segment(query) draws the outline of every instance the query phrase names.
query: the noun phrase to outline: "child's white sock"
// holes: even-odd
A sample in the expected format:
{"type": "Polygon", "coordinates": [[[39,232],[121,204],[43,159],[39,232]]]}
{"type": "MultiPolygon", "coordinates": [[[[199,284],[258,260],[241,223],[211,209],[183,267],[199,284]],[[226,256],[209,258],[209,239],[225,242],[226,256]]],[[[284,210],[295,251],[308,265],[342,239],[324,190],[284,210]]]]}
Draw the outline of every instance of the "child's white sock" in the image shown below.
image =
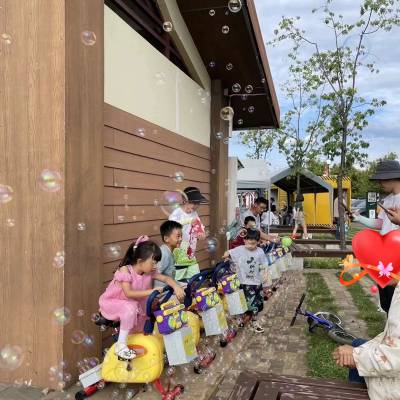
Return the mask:
{"type": "Polygon", "coordinates": [[[122,330],[120,329],[117,343],[120,345],[127,345],[127,339],[129,332],[129,330],[122,330]]]}

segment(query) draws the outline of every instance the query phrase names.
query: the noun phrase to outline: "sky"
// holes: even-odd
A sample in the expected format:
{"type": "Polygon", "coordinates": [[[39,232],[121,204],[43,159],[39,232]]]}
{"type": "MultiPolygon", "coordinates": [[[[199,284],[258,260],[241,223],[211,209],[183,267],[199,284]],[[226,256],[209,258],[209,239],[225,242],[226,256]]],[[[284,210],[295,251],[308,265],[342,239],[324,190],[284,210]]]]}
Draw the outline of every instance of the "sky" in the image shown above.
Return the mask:
{"type": "MultiPolygon", "coordinates": [[[[400,87],[399,71],[400,63],[400,47],[398,43],[400,39],[400,28],[395,28],[390,32],[379,32],[370,38],[366,44],[369,54],[376,62],[381,73],[372,75],[368,72],[361,72],[360,77],[360,94],[366,98],[376,97],[387,101],[387,105],[378,111],[369,121],[369,125],[363,132],[364,138],[371,144],[367,151],[371,160],[386,154],[392,150],[400,154],[400,87]]],[[[323,44],[328,45],[328,31],[321,22],[322,14],[312,14],[311,10],[324,4],[323,0],[255,0],[259,20],[265,43],[273,38],[273,33],[283,15],[295,17],[300,16],[301,25],[308,33],[311,38],[318,38],[323,44]]],[[[286,80],[288,60],[287,56],[290,46],[281,43],[278,47],[266,46],[268,57],[282,116],[288,108],[288,104],[281,94],[280,85],[286,80]]],[[[360,0],[334,0],[335,7],[343,16],[351,21],[358,18],[360,0]]],[[[246,147],[239,144],[235,134],[230,143],[229,154],[242,158],[246,158],[246,147]]],[[[267,158],[273,169],[279,169],[286,166],[286,160],[274,149],[267,158]]]]}

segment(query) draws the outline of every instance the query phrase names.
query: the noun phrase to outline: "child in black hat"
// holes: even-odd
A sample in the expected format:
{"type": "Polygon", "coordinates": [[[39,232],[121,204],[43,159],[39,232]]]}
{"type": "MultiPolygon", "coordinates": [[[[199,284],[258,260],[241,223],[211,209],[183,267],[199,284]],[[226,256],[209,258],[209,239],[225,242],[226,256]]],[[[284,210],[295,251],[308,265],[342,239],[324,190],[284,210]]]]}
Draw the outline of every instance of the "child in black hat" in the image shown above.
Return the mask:
{"type": "Polygon", "coordinates": [[[169,219],[178,222],[182,225],[182,238],[181,249],[185,251],[185,260],[182,260],[182,252],[175,252],[176,258],[176,271],[175,280],[186,280],[190,278],[194,275],[199,272],[199,267],[195,259],[195,253],[198,239],[205,239],[205,229],[197,212],[200,205],[209,202],[201,193],[199,189],[195,187],[186,187],[182,193],[183,201],[182,205],[170,214],[169,219]]]}

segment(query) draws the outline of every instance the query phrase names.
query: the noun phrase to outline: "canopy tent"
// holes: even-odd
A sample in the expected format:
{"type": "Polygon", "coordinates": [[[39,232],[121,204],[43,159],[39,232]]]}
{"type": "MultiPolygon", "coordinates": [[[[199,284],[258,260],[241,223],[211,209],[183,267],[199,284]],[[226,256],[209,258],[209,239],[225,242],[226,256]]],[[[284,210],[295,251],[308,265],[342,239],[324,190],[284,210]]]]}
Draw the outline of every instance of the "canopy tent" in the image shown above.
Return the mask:
{"type": "MultiPolygon", "coordinates": [[[[333,189],[331,185],[319,177],[312,173],[308,171],[303,171],[300,175],[300,185],[302,193],[321,193],[328,192],[333,195],[333,189]]],[[[297,188],[297,181],[295,173],[292,168],[287,168],[271,177],[271,183],[288,193],[292,193],[296,192],[297,188]]]]}
{"type": "Polygon", "coordinates": [[[243,159],[242,162],[244,168],[240,169],[237,174],[237,190],[254,190],[267,189],[269,185],[270,172],[269,172],[267,164],[265,160],[251,159],[243,159]]]}

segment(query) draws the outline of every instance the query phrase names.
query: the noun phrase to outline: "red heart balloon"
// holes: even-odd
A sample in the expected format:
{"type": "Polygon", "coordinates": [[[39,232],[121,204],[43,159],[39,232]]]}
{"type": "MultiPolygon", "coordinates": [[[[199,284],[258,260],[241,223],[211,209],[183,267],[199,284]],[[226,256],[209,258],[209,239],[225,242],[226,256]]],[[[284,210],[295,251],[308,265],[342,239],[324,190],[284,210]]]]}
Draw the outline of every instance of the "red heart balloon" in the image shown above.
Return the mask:
{"type": "MultiPolygon", "coordinates": [[[[378,233],[378,232],[370,230],[363,230],[355,235],[352,241],[352,245],[355,256],[360,263],[378,267],[380,261],[385,267],[392,263],[393,267],[393,271],[390,273],[398,274],[400,271],[400,228],[383,236],[378,233]]],[[[384,276],[379,277],[379,271],[376,271],[368,269],[368,273],[380,287],[384,288],[393,278],[384,276]]]]}

